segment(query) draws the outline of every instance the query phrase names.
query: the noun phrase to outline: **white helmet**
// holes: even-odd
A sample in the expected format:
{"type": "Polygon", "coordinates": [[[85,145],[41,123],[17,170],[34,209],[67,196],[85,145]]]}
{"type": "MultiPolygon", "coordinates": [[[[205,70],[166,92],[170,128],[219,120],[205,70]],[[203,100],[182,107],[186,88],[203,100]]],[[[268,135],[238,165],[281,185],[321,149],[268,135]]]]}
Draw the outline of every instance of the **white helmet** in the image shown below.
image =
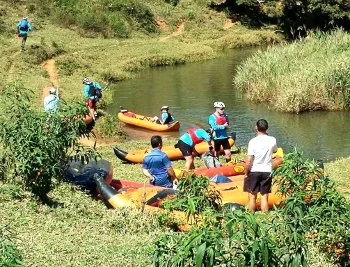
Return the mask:
{"type": "Polygon", "coordinates": [[[51,89],[50,87],[49,93],[52,94],[56,94],[57,92],[56,88],[52,87],[51,89]]]}
{"type": "Polygon", "coordinates": [[[214,108],[225,108],[225,104],[222,102],[214,102],[214,106],[213,104],[214,108]]]}
{"type": "Polygon", "coordinates": [[[169,106],[162,106],[160,110],[162,111],[163,110],[167,110],[168,111],[169,110],[169,106]]]}
{"type": "Polygon", "coordinates": [[[90,80],[86,77],[84,77],[82,81],[84,85],[85,84],[89,84],[90,82],[90,80]]]}

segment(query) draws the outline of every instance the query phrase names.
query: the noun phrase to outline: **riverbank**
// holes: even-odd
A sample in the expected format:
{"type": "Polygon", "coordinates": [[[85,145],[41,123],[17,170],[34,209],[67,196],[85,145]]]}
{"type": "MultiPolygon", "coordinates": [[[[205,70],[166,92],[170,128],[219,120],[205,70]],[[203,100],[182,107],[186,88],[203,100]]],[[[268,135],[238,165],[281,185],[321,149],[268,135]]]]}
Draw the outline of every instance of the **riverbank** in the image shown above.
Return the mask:
{"type": "MultiPolygon", "coordinates": [[[[148,252],[158,237],[171,231],[167,228],[162,226],[154,215],[144,214],[129,209],[107,210],[102,201],[95,201],[89,196],[68,184],[62,184],[51,192],[52,205],[45,205],[35,202],[28,194],[9,184],[5,185],[1,184],[0,189],[0,225],[8,225],[13,232],[15,243],[23,256],[23,266],[50,266],[59,264],[63,266],[90,266],[94,265],[111,266],[151,266],[151,259],[148,252]]],[[[112,162],[114,170],[114,178],[118,178],[143,182],[144,178],[140,170],[140,165],[124,164],[115,157],[110,146],[100,146],[96,148],[102,157],[112,162]]],[[[338,190],[343,193],[350,202],[350,194],[347,184],[348,171],[346,165],[350,165],[350,158],[338,160],[325,165],[326,172],[338,182],[338,190]]],[[[323,254],[315,248],[310,250],[310,266],[318,267],[325,266],[336,266],[328,262],[323,254]]],[[[148,140],[131,140],[119,145],[123,149],[128,151],[150,146],[148,140]]],[[[176,161],[172,164],[178,168],[184,166],[184,161],[176,161]]],[[[165,145],[175,144],[176,139],[165,139],[165,145]]],[[[196,157],[196,166],[203,166],[203,162],[196,157]]],[[[234,156],[245,158],[245,153],[234,156]]]]}
{"type": "Polygon", "coordinates": [[[336,30],[329,34],[317,32],[304,39],[287,44],[271,47],[265,51],[257,53],[251,57],[243,64],[239,68],[237,74],[234,78],[234,84],[247,95],[248,99],[255,102],[266,102],[274,109],[285,112],[298,113],[305,111],[320,110],[348,110],[350,107],[350,97],[349,93],[350,73],[349,67],[350,59],[350,34],[341,30],[336,30]]]}

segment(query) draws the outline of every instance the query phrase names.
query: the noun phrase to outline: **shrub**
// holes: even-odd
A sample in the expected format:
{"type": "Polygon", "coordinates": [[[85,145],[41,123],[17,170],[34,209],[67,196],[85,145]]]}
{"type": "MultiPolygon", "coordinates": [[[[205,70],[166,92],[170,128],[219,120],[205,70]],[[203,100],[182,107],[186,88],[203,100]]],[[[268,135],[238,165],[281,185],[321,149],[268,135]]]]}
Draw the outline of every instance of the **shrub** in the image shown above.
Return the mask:
{"type": "Polygon", "coordinates": [[[74,72],[80,68],[82,66],[73,59],[69,58],[68,59],[62,58],[64,59],[58,59],[56,62],[57,65],[60,73],[61,75],[65,75],[69,76],[73,75],[74,72]]]}
{"type": "Polygon", "coordinates": [[[126,137],[126,133],[120,122],[117,118],[118,117],[109,114],[105,114],[102,118],[99,119],[97,124],[96,127],[97,134],[104,138],[115,137],[119,139],[125,139],[126,137]]]}
{"type": "Polygon", "coordinates": [[[63,171],[68,160],[72,158],[87,161],[91,158],[96,158],[96,153],[81,146],[78,141],[78,137],[83,136],[87,136],[89,133],[85,124],[81,118],[88,113],[87,108],[82,105],[67,105],[62,101],[59,112],[48,115],[39,110],[30,108],[31,96],[28,90],[17,85],[13,85],[6,88],[0,98],[2,105],[2,112],[0,116],[0,140],[3,145],[2,155],[6,162],[7,172],[13,171],[14,175],[8,178],[13,181],[19,181],[24,187],[42,200],[46,199],[48,193],[59,181],[63,179],[63,171]],[[53,179],[58,177],[58,181],[53,179]]]}
{"type": "Polygon", "coordinates": [[[4,226],[0,226],[0,266],[7,267],[11,267],[22,266],[22,256],[14,244],[12,238],[12,233],[8,228],[4,226]]]}

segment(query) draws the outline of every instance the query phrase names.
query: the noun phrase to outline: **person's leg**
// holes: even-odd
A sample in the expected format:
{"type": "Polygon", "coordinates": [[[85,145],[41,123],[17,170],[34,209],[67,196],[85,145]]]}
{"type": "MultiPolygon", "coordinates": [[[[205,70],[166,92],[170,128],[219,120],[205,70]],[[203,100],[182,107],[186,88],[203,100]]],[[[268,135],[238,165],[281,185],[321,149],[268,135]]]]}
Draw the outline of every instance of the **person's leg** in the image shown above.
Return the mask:
{"type": "Polygon", "coordinates": [[[214,154],[218,159],[220,155],[221,144],[220,140],[214,140],[214,148],[215,152],[214,154]]]}
{"type": "Polygon", "coordinates": [[[21,49],[24,50],[25,44],[27,39],[27,35],[25,33],[22,37],[22,42],[21,49]]]}
{"type": "Polygon", "coordinates": [[[231,161],[231,150],[230,149],[226,149],[224,150],[225,154],[226,163],[231,161]]]}
{"type": "Polygon", "coordinates": [[[188,156],[186,156],[184,157],[186,161],[185,167],[188,171],[189,170],[195,169],[194,163],[194,159],[192,155],[188,156]]]}
{"type": "Polygon", "coordinates": [[[249,202],[249,207],[248,205],[249,211],[254,213],[256,209],[256,203],[257,193],[252,193],[248,192],[249,202]]]}
{"type": "Polygon", "coordinates": [[[227,139],[223,139],[222,141],[222,145],[224,150],[225,155],[226,163],[231,161],[231,148],[230,144],[228,140],[228,137],[227,139]]]}
{"type": "Polygon", "coordinates": [[[261,211],[265,213],[268,212],[269,208],[268,203],[268,193],[266,194],[262,194],[261,197],[261,211]]]}
{"type": "Polygon", "coordinates": [[[261,202],[261,211],[264,212],[268,212],[269,208],[268,203],[268,195],[271,191],[272,183],[272,177],[270,173],[266,172],[260,174],[261,176],[260,186],[261,202]]]}

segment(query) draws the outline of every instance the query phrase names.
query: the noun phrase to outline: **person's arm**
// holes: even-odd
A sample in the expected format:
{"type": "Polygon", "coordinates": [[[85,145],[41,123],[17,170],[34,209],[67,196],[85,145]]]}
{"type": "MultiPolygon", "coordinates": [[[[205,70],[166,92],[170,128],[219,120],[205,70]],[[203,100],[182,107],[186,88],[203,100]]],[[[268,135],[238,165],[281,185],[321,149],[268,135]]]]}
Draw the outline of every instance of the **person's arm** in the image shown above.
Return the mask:
{"type": "Polygon", "coordinates": [[[165,111],[163,114],[162,112],[161,121],[160,119],[161,124],[165,124],[164,123],[166,120],[168,116],[168,115],[165,111]]]}
{"type": "Polygon", "coordinates": [[[149,182],[152,183],[156,182],[155,181],[155,179],[151,174],[148,169],[142,168],[142,170],[143,174],[149,178],[149,182]]]}
{"type": "Polygon", "coordinates": [[[32,31],[32,26],[28,21],[28,30],[31,31],[32,31]]]}
{"type": "Polygon", "coordinates": [[[98,82],[94,82],[95,87],[100,90],[102,91],[102,87],[98,82]]]}
{"type": "Polygon", "coordinates": [[[85,85],[84,90],[84,94],[86,98],[87,98],[91,97],[89,95],[89,90],[90,86],[89,85],[85,85]]]}
{"type": "Polygon", "coordinates": [[[167,167],[167,171],[173,182],[173,184],[177,184],[178,182],[178,180],[174,171],[171,165],[168,169],[167,167]]]}
{"type": "Polygon", "coordinates": [[[277,146],[276,140],[274,137],[274,144],[272,150],[273,153],[277,152],[278,147],[277,146]]]}
{"type": "Polygon", "coordinates": [[[247,167],[245,170],[245,176],[247,176],[250,171],[251,168],[253,163],[254,157],[253,155],[248,155],[246,159],[247,167]]]}
{"type": "Polygon", "coordinates": [[[226,123],[223,125],[218,125],[216,124],[216,120],[214,116],[212,115],[210,115],[209,118],[209,124],[213,130],[221,130],[225,129],[227,124],[226,123]]]}

